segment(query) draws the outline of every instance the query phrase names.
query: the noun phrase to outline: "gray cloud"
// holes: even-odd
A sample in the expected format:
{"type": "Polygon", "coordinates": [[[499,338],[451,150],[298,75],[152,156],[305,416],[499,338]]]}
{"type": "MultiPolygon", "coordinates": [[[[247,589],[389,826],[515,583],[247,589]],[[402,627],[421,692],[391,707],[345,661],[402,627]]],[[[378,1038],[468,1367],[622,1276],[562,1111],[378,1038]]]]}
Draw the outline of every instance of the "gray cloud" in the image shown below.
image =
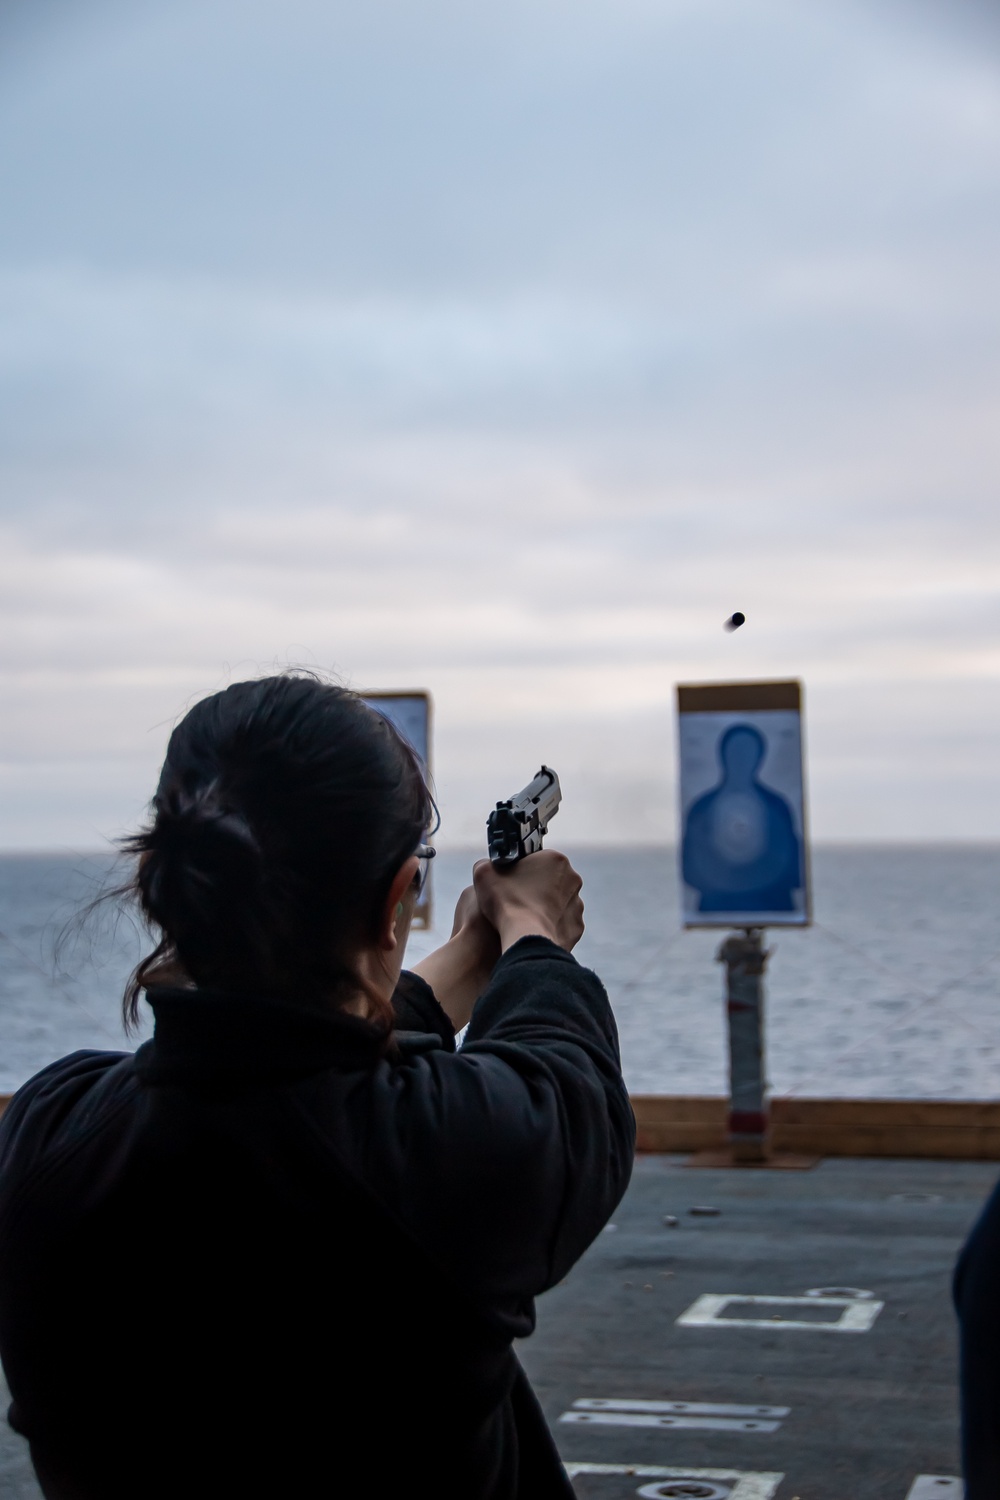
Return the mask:
{"type": "Polygon", "coordinates": [[[528,761],[560,757],[574,787],[564,827],[576,836],[664,838],[671,826],[670,684],[678,677],[803,673],[809,685],[816,829],[825,836],[1000,835],[995,771],[998,539],[1000,70],[984,58],[978,8],[713,3],[515,4],[499,16],[468,4],[179,3],[10,13],[0,105],[0,670],[5,702],[0,841],[88,843],[136,816],[172,719],[194,695],[286,659],[330,665],[367,686],[420,682],[438,693],[440,787],[452,837],[478,837],[482,805],[528,761]],[[750,625],[726,638],[720,622],[740,607],[750,625]]]}

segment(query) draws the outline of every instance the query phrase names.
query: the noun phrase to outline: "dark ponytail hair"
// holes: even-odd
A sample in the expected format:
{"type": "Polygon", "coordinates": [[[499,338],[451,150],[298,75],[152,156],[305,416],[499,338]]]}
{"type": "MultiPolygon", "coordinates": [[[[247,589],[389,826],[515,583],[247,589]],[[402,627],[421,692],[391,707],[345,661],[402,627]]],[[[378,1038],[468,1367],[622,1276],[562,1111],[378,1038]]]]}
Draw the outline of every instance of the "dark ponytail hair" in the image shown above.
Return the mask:
{"type": "MultiPolygon", "coordinates": [[[[353,692],[308,673],[289,673],[234,685],[196,704],[172,732],[148,827],[124,841],[125,852],[139,857],[130,888],[148,922],[162,934],[157,948],[134,970],[123,1003],[127,1028],[136,1025],[141,990],[174,980],[178,969],[194,984],[285,997],[297,1004],[324,1004],[357,991],[349,954],[373,935],[393,876],[427,831],[434,807],[418,757],[391,724],[353,692]]],[[[378,1020],[388,1028],[392,1020],[386,1005],[369,996],[378,1020]]]]}

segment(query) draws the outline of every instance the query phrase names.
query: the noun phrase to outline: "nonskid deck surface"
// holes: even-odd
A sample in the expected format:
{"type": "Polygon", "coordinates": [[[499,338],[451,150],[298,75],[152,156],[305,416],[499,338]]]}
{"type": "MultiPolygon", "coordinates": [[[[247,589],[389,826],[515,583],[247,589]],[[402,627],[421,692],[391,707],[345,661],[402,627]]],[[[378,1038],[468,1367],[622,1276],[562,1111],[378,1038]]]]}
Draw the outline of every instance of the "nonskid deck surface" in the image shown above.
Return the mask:
{"type": "Polygon", "coordinates": [[[957,1250],[999,1173],[993,1163],[827,1159],[810,1171],[690,1170],[679,1157],[640,1156],[631,1187],[613,1222],[563,1284],[540,1299],[537,1333],[518,1347],[582,1500],[672,1500],[959,1500],[956,1336],[949,1282],[957,1250]]]}
{"type": "MultiPolygon", "coordinates": [[[[822,1161],[813,1171],[689,1170],[678,1157],[639,1157],[631,1187],[613,1222],[563,1284],[539,1300],[538,1331],[518,1348],[548,1415],[580,1500],[900,1500],[959,1500],[956,1346],[948,1283],[956,1252],[998,1173],[994,1164],[843,1159],[822,1161]]],[[[0,1419],[0,1494],[4,1500],[39,1500],[25,1445],[0,1419]]]]}

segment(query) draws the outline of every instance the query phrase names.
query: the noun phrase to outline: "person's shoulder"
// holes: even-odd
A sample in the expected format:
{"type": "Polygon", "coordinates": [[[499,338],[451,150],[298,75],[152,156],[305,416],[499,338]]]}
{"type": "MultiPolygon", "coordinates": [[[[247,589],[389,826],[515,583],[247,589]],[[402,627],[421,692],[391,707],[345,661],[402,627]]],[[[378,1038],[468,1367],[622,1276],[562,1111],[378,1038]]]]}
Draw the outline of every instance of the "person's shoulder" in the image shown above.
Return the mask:
{"type": "Polygon", "coordinates": [[[131,1059],[135,1054],[125,1051],[107,1051],[91,1049],[80,1049],[45,1066],[24,1083],[12,1097],[10,1107],[14,1108],[20,1101],[31,1098],[72,1083],[87,1085],[102,1077],[111,1068],[131,1059]]]}
{"type": "Polygon", "coordinates": [[[32,1077],[17,1090],[0,1119],[0,1163],[8,1162],[12,1151],[26,1142],[39,1149],[51,1143],[70,1120],[75,1130],[85,1126],[131,1083],[133,1054],[126,1052],[80,1050],[50,1064],[32,1077]]]}

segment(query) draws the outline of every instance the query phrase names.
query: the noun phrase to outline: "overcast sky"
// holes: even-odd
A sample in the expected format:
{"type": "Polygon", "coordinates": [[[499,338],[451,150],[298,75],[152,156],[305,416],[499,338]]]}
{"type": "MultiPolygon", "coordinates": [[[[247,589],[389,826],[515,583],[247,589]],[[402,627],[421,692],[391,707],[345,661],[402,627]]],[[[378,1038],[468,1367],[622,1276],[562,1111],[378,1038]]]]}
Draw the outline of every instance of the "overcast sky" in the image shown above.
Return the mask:
{"type": "Polygon", "coordinates": [[[134,822],[151,791],[170,725],[193,698],[277,662],[323,665],[359,687],[430,687],[437,703],[436,772],[449,841],[478,840],[488,806],[548,761],[563,775],[566,840],[663,840],[674,830],[674,682],[793,674],[805,680],[813,832],[824,839],[1000,837],[1000,33],[992,6],[949,0],[507,0],[365,0],[8,0],[0,16],[0,674],[3,697],[0,846],[93,848],[134,822]],[[721,622],[738,608],[748,624],[727,636],[721,622]]]}

